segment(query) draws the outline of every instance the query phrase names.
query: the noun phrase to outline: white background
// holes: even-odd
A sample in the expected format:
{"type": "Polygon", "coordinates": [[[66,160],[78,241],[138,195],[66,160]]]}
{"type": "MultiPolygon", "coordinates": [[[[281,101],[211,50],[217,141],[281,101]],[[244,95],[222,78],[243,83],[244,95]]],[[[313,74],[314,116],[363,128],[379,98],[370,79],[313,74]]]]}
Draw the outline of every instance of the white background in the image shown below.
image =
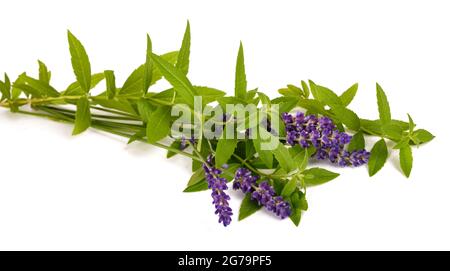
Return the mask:
{"type": "Polygon", "coordinates": [[[450,249],[450,180],[448,176],[449,142],[448,120],[450,60],[450,7],[446,1],[216,1],[2,1],[0,21],[0,72],[8,72],[12,79],[24,71],[36,76],[38,57],[52,69],[52,83],[61,90],[74,80],[65,32],[68,28],[84,43],[91,60],[93,73],[113,68],[120,83],[145,59],[145,33],[150,33],[156,53],[179,49],[187,18],[191,21],[192,39],[190,77],[195,84],[212,86],[233,93],[235,62],[239,41],[243,40],[249,88],[258,87],[272,97],[277,95],[276,90],[288,83],[298,83],[302,79],[311,79],[340,93],[356,81],[360,83],[359,93],[350,107],[366,118],[377,118],[375,82],[379,82],[387,93],[394,117],[404,119],[409,112],[418,125],[429,130],[437,136],[431,143],[414,150],[414,167],[409,180],[400,173],[395,151],[379,175],[369,179],[366,167],[354,169],[330,168],[341,173],[340,177],[331,183],[308,190],[309,210],[304,214],[300,227],[296,228],[289,220],[281,221],[263,211],[241,222],[236,221],[241,194],[232,192],[233,222],[227,229],[218,224],[208,192],[192,194],[182,193],[190,174],[188,161],[180,156],[166,161],[164,151],[144,144],[125,145],[127,140],[92,130],[76,137],[70,137],[72,126],[0,110],[0,249],[6,250],[247,250],[450,249]]]}

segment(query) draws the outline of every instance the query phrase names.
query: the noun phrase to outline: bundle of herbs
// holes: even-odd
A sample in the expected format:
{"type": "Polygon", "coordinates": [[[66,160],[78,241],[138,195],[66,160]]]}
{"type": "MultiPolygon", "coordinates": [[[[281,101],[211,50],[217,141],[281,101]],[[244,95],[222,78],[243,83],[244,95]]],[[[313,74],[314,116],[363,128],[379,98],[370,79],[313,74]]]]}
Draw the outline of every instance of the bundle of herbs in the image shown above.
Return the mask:
{"type": "Polygon", "coordinates": [[[37,79],[22,72],[13,83],[6,73],[0,84],[1,96],[0,105],[15,113],[25,114],[73,124],[73,135],[78,135],[90,127],[130,139],[128,143],[142,141],[167,150],[167,158],[177,155],[182,155],[192,160],[192,175],[184,192],[210,191],[219,220],[225,227],[231,223],[233,212],[229,205],[230,197],[226,191],[230,188],[241,191],[245,196],[241,204],[238,219],[243,220],[263,207],[281,219],[289,217],[295,225],[299,224],[303,210],[307,210],[306,188],[325,183],[340,175],[323,168],[307,166],[311,160],[322,160],[340,167],[355,167],[367,164],[369,176],[373,176],[384,166],[389,154],[387,141],[394,141],[393,149],[398,150],[401,168],[405,176],[409,177],[413,164],[412,147],[428,142],[435,137],[425,129],[417,129],[409,113],[407,121],[392,119],[387,97],[380,85],[376,84],[376,97],[380,119],[371,120],[359,118],[357,114],[348,108],[358,90],[358,84],[353,85],[340,95],[325,87],[310,81],[301,81],[299,86],[290,85],[277,91],[283,96],[272,99],[257,89],[248,90],[245,69],[242,42],[239,48],[236,66],[234,96],[227,96],[226,92],[214,88],[194,85],[188,78],[190,47],[190,27],[188,23],[179,51],[157,54],[153,53],[151,40],[148,34],[145,62],[132,72],[121,87],[117,86],[113,70],[107,70],[97,73],[92,73],[88,56],[81,42],[68,30],[68,39],[72,65],[76,80],[61,92],[51,86],[51,73],[43,62],[38,61],[39,71],[37,79]],[[172,87],[159,93],[148,90],[163,77],[172,87]],[[365,138],[366,134],[380,138],[370,150],[366,150],[365,138]],[[90,91],[102,81],[106,81],[106,90],[95,96],[90,91]]]}

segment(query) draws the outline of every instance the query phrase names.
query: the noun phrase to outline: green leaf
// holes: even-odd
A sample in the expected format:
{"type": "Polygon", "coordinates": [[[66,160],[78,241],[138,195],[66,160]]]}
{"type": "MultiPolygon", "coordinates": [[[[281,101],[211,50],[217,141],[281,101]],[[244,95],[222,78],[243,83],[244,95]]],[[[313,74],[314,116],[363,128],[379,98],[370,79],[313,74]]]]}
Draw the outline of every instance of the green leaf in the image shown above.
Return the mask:
{"type": "Polygon", "coordinates": [[[409,129],[410,133],[412,133],[414,129],[415,125],[415,124],[413,120],[410,115],[411,114],[406,114],[408,115],[408,119],[409,129]]]}
{"type": "Polygon", "coordinates": [[[227,162],[234,152],[236,148],[238,141],[236,138],[230,139],[220,138],[217,145],[216,150],[215,161],[216,167],[221,167],[222,165],[227,163],[227,162]]]}
{"type": "MultiPolygon", "coordinates": [[[[180,140],[176,140],[169,146],[172,148],[177,149],[181,149],[181,142],[180,140]]],[[[170,158],[176,155],[178,153],[168,150],[167,153],[166,158],[170,158]]]]}
{"type": "Polygon", "coordinates": [[[337,94],[336,94],[331,90],[325,87],[319,85],[315,85],[316,93],[316,99],[330,106],[331,107],[338,105],[340,105],[342,108],[342,104],[341,100],[337,94]]]}
{"type": "Polygon", "coordinates": [[[142,120],[144,123],[148,123],[151,118],[152,113],[154,109],[150,102],[145,99],[142,98],[137,101],[137,106],[139,114],[140,115],[142,120]]]}
{"type": "Polygon", "coordinates": [[[199,86],[194,86],[194,87],[196,90],[197,94],[201,96],[203,101],[203,104],[207,104],[213,102],[222,97],[226,95],[226,94],[224,91],[209,87],[199,86]]]}
{"type": "Polygon", "coordinates": [[[411,137],[404,137],[406,138],[402,138],[396,145],[394,145],[393,149],[400,149],[406,146],[409,146],[410,138],[411,137]]]}
{"type": "Polygon", "coordinates": [[[33,78],[28,76],[24,73],[25,74],[20,75],[21,79],[21,83],[19,84],[15,84],[15,87],[22,89],[24,92],[29,93],[33,96],[38,97],[57,97],[60,95],[59,92],[47,83],[43,81],[37,80],[33,78]]]}
{"type": "Polygon", "coordinates": [[[379,115],[380,120],[382,125],[389,124],[391,120],[391,118],[390,107],[385,93],[379,84],[377,82],[376,86],[377,96],[377,100],[379,115]]]}
{"type": "Polygon", "coordinates": [[[396,125],[391,122],[391,123],[386,124],[381,127],[384,135],[391,139],[395,141],[397,141],[401,140],[403,132],[401,128],[402,127],[400,127],[396,125]]]}
{"type": "Polygon", "coordinates": [[[311,99],[299,99],[297,104],[301,107],[306,109],[307,110],[312,114],[315,114],[328,115],[327,111],[324,108],[324,104],[321,102],[317,100],[311,99]]]}
{"type": "Polygon", "coordinates": [[[283,188],[282,193],[281,191],[281,196],[284,198],[290,197],[290,195],[294,192],[297,187],[297,181],[294,177],[287,182],[283,188]]]}
{"type": "Polygon", "coordinates": [[[72,66],[77,79],[82,89],[87,94],[91,88],[91,68],[88,56],[83,45],[81,43],[69,30],[68,32],[69,50],[70,50],[72,66]]]}
{"type": "Polygon", "coordinates": [[[307,99],[310,95],[310,90],[307,83],[306,82],[302,80],[301,83],[303,90],[305,99],[306,97],[307,99]]]}
{"type": "Polygon", "coordinates": [[[258,154],[258,155],[263,162],[267,167],[268,168],[272,168],[273,166],[273,154],[271,151],[267,150],[262,150],[261,147],[261,142],[259,137],[256,138],[252,140],[256,151],[258,154]]]}
{"type": "Polygon", "coordinates": [[[389,138],[392,138],[386,134],[390,134],[395,136],[396,137],[391,139],[399,140],[398,136],[399,137],[401,137],[402,132],[407,130],[410,128],[409,127],[408,123],[398,120],[393,120],[388,124],[384,125],[382,130],[381,120],[372,120],[362,119],[360,120],[361,124],[361,128],[364,132],[375,135],[379,135],[380,136],[384,134],[389,138]]]}
{"type": "Polygon", "coordinates": [[[298,90],[298,88],[291,88],[287,87],[289,88],[282,88],[277,91],[284,96],[293,97],[300,97],[303,93],[298,90]]]}
{"type": "Polygon", "coordinates": [[[164,138],[169,134],[170,130],[171,111],[171,107],[167,106],[159,106],[151,115],[148,120],[146,132],[148,143],[154,143],[164,138]]]}
{"type": "Polygon", "coordinates": [[[349,128],[353,130],[358,131],[360,128],[360,120],[356,113],[340,105],[335,105],[332,107],[332,111],[340,121],[341,122],[349,128]]]}
{"type": "Polygon", "coordinates": [[[262,208],[262,206],[260,205],[255,201],[251,199],[251,195],[250,194],[246,194],[246,195],[242,201],[241,205],[240,205],[238,221],[240,221],[248,217],[256,212],[262,208]]]}
{"type": "Polygon", "coordinates": [[[412,135],[413,136],[417,139],[420,143],[421,144],[431,141],[435,136],[428,131],[423,129],[419,129],[415,131],[414,131],[412,135]]]}
{"type": "Polygon", "coordinates": [[[125,81],[122,87],[119,92],[120,95],[140,95],[144,92],[142,92],[143,77],[145,66],[141,65],[132,72],[125,81]]]}
{"type": "Polygon", "coordinates": [[[113,99],[111,100],[105,99],[106,92],[101,95],[91,97],[91,98],[95,104],[101,105],[103,107],[114,109],[115,109],[129,113],[133,115],[138,116],[138,114],[133,106],[128,100],[124,99],[117,100],[113,99]]]}
{"type": "Polygon", "coordinates": [[[81,97],[77,102],[77,110],[75,116],[75,124],[72,135],[77,135],[83,132],[90,127],[91,123],[91,117],[89,101],[86,97],[81,97]]]}
{"type": "Polygon", "coordinates": [[[177,93],[187,104],[189,106],[193,109],[194,103],[194,95],[196,95],[196,91],[190,82],[187,78],[181,71],[177,69],[171,64],[162,58],[152,53],[152,57],[155,64],[169,83],[171,84],[177,93]]]}
{"type": "Polygon", "coordinates": [[[332,180],[339,176],[339,174],[337,173],[332,172],[322,168],[315,167],[303,171],[305,185],[310,186],[320,185],[332,180]]]}
{"type": "Polygon", "coordinates": [[[343,93],[341,94],[340,99],[342,103],[345,107],[349,105],[354,98],[357,92],[358,88],[358,83],[355,83],[343,93]]]}
{"type": "Polygon", "coordinates": [[[2,82],[0,79],[0,91],[2,95],[1,99],[0,100],[3,101],[4,99],[8,99],[8,101],[11,97],[11,85],[10,80],[6,73],[4,74],[5,80],[5,82],[2,82]]]}
{"type": "MultiPolygon", "coordinates": [[[[206,181],[200,181],[198,182],[187,186],[183,192],[197,192],[201,191],[208,190],[208,185],[206,181]]],[[[221,177],[225,178],[228,182],[232,181],[234,178],[235,172],[240,166],[240,164],[230,164],[228,168],[223,170],[223,172],[221,175],[221,177]]],[[[200,166],[200,168],[196,169],[195,172],[198,170],[203,171],[200,166]]]]}
{"type": "Polygon", "coordinates": [[[188,20],[181,47],[179,51],[178,57],[176,65],[176,68],[180,70],[184,75],[188,75],[189,66],[190,46],[191,39],[190,30],[190,25],[188,20]]]}
{"type": "Polygon", "coordinates": [[[273,150],[273,153],[276,159],[279,163],[281,167],[282,168],[288,173],[295,169],[296,165],[289,152],[287,148],[282,144],[278,144],[277,148],[273,150]]]}
{"type": "Polygon", "coordinates": [[[246,95],[247,87],[247,83],[245,70],[244,57],[243,46],[241,41],[238,53],[236,65],[235,82],[235,97],[242,98],[240,99],[245,99],[246,95]]]}
{"type": "MultiPolygon", "coordinates": [[[[64,95],[70,96],[73,95],[81,95],[85,94],[84,90],[81,87],[79,82],[77,81],[72,83],[68,86],[68,88],[64,91],[64,95]]],[[[91,84],[90,82],[91,89],[93,88],[105,78],[105,74],[103,73],[96,73],[91,76],[91,84]]]]}
{"type": "Polygon", "coordinates": [[[49,84],[50,82],[51,77],[51,73],[48,69],[47,67],[42,61],[38,60],[39,68],[39,81],[46,82],[44,83],[49,84]]]}
{"type": "Polygon", "coordinates": [[[412,149],[410,145],[406,145],[400,149],[400,156],[399,154],[400,164],[401,168],[406,177],[409,177],[413,164],[413,160],[412,149]]]}
{"type": "MultiPolygon", "coordinates": [[[[144,83],[143,82],[145,64],[141,65],[132,72],[126,80],[119,93],[120,95],[135,96],[140,96],[144,93],[142,87],[144,83]]],[[[172,65],[176,62],[178,53],[177,51],[174,51],[161,55],[161,59],[162,58],[172,65]]],[[[160,71],[156,66],[157,65],[152,65],[152,73],[150,86],[151,85],[155,84],[158,80],[162,78],[162,75],[160,71]]]]}
{"type": "Polygon", "coordinates": [[[147,42],[146,57],[146,61],[144,65],[143,72],[143,93],[145,94],[147,93],[152,81],[152,75],[153,65],[151,56],[152,52],[152,43],[149,35],[147,33],[147,42]]]}
{"type": "Polygon", "coordinates": [[[134,142],[135,141],[139,140],[143,140],[143,139],[146,135],[146,129],[142,129],[140,130],[131,136],[128,142],[126,143],[129,144],[130,144],[134,142]]]}
{"type": "Polygon", "coordinates": [[[369,172],[369,176],[372,176],[376,174],[384,165],[387,159],[388,155],[388,150],[384,139],[380,139],[373,147],[371,151],[371,153],[368,164],[369,172]]]}
{"type": "Polygon", "coordinates": [[[208,190],[208,185],[206,181],[202,181],[204,182],[199,182],[193,185],[187,187],[182,191],[185,192],[198,192],[206,190],[208,190]]]}
{"type": "Polygon", "coordinates": [[[290,199],[292,210],[292,212],[290,216],[291,221],[297,226],[299,225],[301,219],[302,211],[308,209],[308,206],[305,195],[303,192],[299,191],[297,192],[292,194],[290,199]]]}
{"type": "Polygon", "coordinates": [[[191,177],[188,182],[188,186],[191,186],[196,184],[205,180],[205,171],[204,173],[203,168],[200,168],[196,170],[191,177]]]}
{"type": "Polygon", "coordinates": [[[362,131],[360,131],[358,132],[352,136],[352,138],[348,146],[348,151],[351,152],[357,150],[361,150],[365,148],[365,141],[364,136],[362,131]]]}
{"type": "MultiPolygon", "coordinates": [[[[311,153],[310,153],[309,149],[305,149],[301,148],[301,151],[297,154],[293,158],[297,166],[297,169],[301,172],[305,170],[308,164],[310,156],[311,153]]],[[[295,148],[291,148],[291,150],[293,149],[295,148]]]]}
{"type": "Polygon", "coordinates": [[[104,73],[104,75],[106,79],[106,88],[107,86],[106,94],[108,98],[109,99],[113,99],[116,93],[117,89],[116,90],[115,77],[114,72],[111,70],[105,70],[104,73]]]}

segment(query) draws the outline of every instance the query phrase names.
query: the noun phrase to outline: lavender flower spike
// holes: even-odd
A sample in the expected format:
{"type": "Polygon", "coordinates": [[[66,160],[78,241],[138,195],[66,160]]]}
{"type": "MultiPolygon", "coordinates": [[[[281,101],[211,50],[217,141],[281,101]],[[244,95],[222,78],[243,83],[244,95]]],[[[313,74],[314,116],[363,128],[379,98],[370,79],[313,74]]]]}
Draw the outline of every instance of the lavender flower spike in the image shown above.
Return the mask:
{"type": "Polygon", "coordinates": [[[256,175],[252,175],[250,171],[246,168],[239,168],[235,174],[235,179],[233,183],[233,189],[237,190],[239,189],[245,193],[251,193],[251,199],[257,201],[259,205],[263,206],[268,210],[274,212],[278,216],[283,219],[290,216],[291,212],[291,208],[288,202],[284,201],[282,197],[276,195],[274,188],[270,186],[268,182],[264,181],[258,184],[256,182],[260,177],[256,175]]]}
{"type": "Polygon", "coordinates": [[[314,115],[309,115],[305,116],[303,112],[297,112],[295,115],[283,112],[282,117],[286,127],[286,139],[287,143],[293,146],[298,144],[305,149],[313,145],[316,149],[316,158],[320,160],[328,159],[330,161],[341,166],[359,166],[367,163],[370,156],[369,152],[365,150],[356,150],[352,152],[348,152],[344,147],[351,141],[351,136],[344,132],[340,132],[336,127],[332,120],[327,117],[317,117],[314,115]]]}
{"type": "Polygon", "coordinates": [[[212,155],[209,155],[206,162],[202,166],[205,173],[206,180],[208,184],[208,188],[212,190],[211,195],[213,199],[213,203],[216,209],[215,214],[219,215],[219,223],[223,223],[224,227],[231,223],[232,210],[229,206],[228,202],[231,198],[223,191],[228,189],[227,184],[227,180],[219,175],[223,172],[219,169],[214,167],[213,159],[212,155]]]}

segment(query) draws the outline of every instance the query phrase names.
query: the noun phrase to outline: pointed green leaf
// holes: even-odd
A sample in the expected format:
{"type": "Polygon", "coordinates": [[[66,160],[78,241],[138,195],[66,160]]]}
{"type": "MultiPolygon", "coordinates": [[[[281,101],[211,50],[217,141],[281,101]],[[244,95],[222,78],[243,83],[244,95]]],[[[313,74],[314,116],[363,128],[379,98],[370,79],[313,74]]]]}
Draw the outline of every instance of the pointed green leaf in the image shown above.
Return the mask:
{"type": "Polygon", "coordinates": [[[409,146],[410,138],[408,137],[404,137],[406,138],[402,138],[396,145],[394,145],[393,149],[400,149],[404,147],[409,146]]]}
{"type": "Polygon", "coordinates": [[[365,148],[365,142],[364,135],[362,131],[360,131],[358,132],[352,136],[352,138],[348,146],[348,151],[351,152],[357,150],[361,150],[365,148]]]}
{"type": "Polygon", "coordinates": [[[310,90],[307,83],[306,82],[302,80],[301,83],[303,90],[304,94],[304,98],[308,98],[310,95],[310,90]]]}
{"type": "Polygon", "coordinates": [[[162,58],[152,53],[152,58],[155,64],[169,83],[173,86],[178,95],[188,104],[192,109],[194,105],[194,95],[196,95],[196,91],[190,82],[187,78],[181,71],[177,69],[171,64],[162,58]]]}
{"type": "Polygon", "coordinates": [[[235,80],[235,97],[245,99],[247,88],[247,83],[245,69],[244,58],[244,54],[242,42],[241,41],[238,53],[236,65],[235,80]]]}
{"type": "Polygon", "coordinates": [[[251,199],[251,195],[250,194],[246,194],[246,195],[242,201],[241,205],[240,205],[238,221],[240,221],[248,217],[256,212],[262,208],[262,206],[260,205],[255,201],[251,199]]]}
{"type": "Polygon", "coordinates": [[[144,123],[148,123],[151,117],[154,108],[150,103],[150,102],[145,99],[142,98],[137,101],[137,106],[139,114],[141,118],[144,123]]]}
{"type": "Polygon", "coordinates": [[[390,106],[389,105],[386,95],[381,86],[377,83],[376,86],[377,96],[377,100],[379,115],[380,120],[382,125],[389,124],[391,120],[390,106]]]}
{"type": "Polygon", "coordinates": [[[281,195],[284,198],[290,197],[290,195],[294,192],[297,187],[297,180],[294,178],[292,178],[286,183],[282,190],[281,195]]]}
{"type": "Polygon", "coordinates": [[[221,167],[222,165],[227,163],[227,162],[234,152],[236,148],[238,141],[236,138],[230,139],[220,138],[217,145],[216,150],[215,161],[216,167],[221,167]]]}
{"type": "Polygon", "coordinates": [[[301,219],[302,211],[308,209],[308,206],[305,195],[303,192],[299,191],[297,192],[292,194],[290,198],[291,205],[292,209],[292,212],[290,216],[291,221],[297,226],[299,225],[301,219]]]}
{"type": "Polygon", "coordinates": [[[408,116],[409,132],[412,133],[414,129],[415,125],[415,124],[411,116],[409,115],[411,114],[407,114],[408,116]]]}
{"type": "Polygon", "coordinates": [[[147,44],[146,57],[146,61],[144,65],[143,74],[143,91],[145,95],[148,91],[148,89],[151,84],[152,80],[152,73],[153,65],[151,56],[152,52],[152,43],[149,35],[147,33],[147,44]]]}
{"type": "Polygon", "coordinates": [[[142,95],[143,93],[142,87],[143,81],[143,76],[145,68],[145,65],[141,65],[132,72],[125,81],[122,87],[119,92],[120,95],[142,95]]]}
{"type": "Polygon", "coordinates": [[[83,91],[86,93],[91,89],[91,68],[88,56],[83,45],[81,43],[69,30],[68,32],[69,50],[70,50],[72,66],[77,79],[83,91]]]}
{"type": "Polygon", "coordinates": [[[85,97],[81,97],[77,102],[77,108],[75,118],[75,124],[72,135],[76,135],[79,134],[83,132],[90,127],[91,122],[91,118],[90,107],[88,99],[85,97]]]}
{"type": "Polygon", "coordinates": [[[130,144],[134,142],[134,141],[141,140],[146,136],[146,129],[142,129],[140,130],[131,136],[128,142],[126,143],[129,144],[130,144]]]}
{"type": "Polygon", "coordinates": [[[360,120],[356,113],[340,105],[335,105],[333,106],[332,107],[332,111],[336,116],[337,119],[350,129],[357,131],[360,129],[360,120]]]}
{"type": "Polygon", "coordinates": [[[406,177],[409,177],[413,164],[413,160],[412,149],[410,145],[406,145],[400,149],[399,160],[400,158],[400,165],[402,170],[406,177]]]}
{"type": "Polygon", "coordinates": [[[328,88],[319,85],[315,85],[316,93],[316,99],[332,107],[336,105],[340,105],[342,108],[342,104],[341,100],[338,95],[328,88]]]}
{"type": "Polygon", "coordinates": [[[279,163],[281,167],[282,168],[288,173],[295,169],[296,167],[295,163],[290,154],[287,148],[282,144],[278,144],[277,148],[273,150],[274,155],[276,159],[279,163]]]}
{"type": "Polygon", "coordinates": [[[355,83],[343,93],[341,94],[340,99],[342,103],[344,106],[348,106],[354,98],[357,92],[358,88],[358,83],[355,83]]]}
{"type": "Polygon", "coordinates": [[[3,101],[4,99],[8,99],[8,101],[11,97],[11,85],[10,80],[6,73],[4,75],[5,79],[5,82],[2,82],[0,79],[0,91],[2,95],[2,96],[0,100],[3,101]]]}
{"type": "Polygon", "coordinates": [[[320,185],[332,180],[339,176],[339,174],[337,173],[332,172],[322,168],[314,167],[315,168],[310,168],[303,171],[305,185],[310,186],[320,185]]]}
{"type": "Polygon", "coordinates": [[[116,93],[117,88],[116,90],[115,77],[114,72],[111,70],[105,70],[104,73],[106,80],[106,88],[107,86],[106,94],[108,98],[109,99],[113,99],[116,93]]]}
{"type": "MultiPolygon", "coordinates": [[[[197,192],[201,191],[208,190],[208,185],[206,181],[201,181],[200,179],[200,181],[187,186],[183,192],[197,192]]],[[[235,171],[240,167],[240,164],[230,164],[228,168],[223,170],[223,172],[221,175],[221,177],[225,178],[228,182],[232,181],[234,178],[235,171]]],[[[202,168],[201,167],[193,171],[195,171],[195,172],[199,171],[204,173],[202,168]]]]}
{"type": "MultiPolygon", "coordinates": [[[[181,141],[179,140],[175,140],[170,146],[170,148],[172,148],[180,150],[181,148],[181,141]]],[[[167,153],[166,158],[170,158],[176,155],[177,153],[170,150],[168,150],[167,153]]]]}
{"type": "Polygon", "coordinates": [[[50,82],[51,77],[51,73],[48,69],[47,67],[42,61],[38,60],[39,68],[39,81],[46,82],[44,83],[49,84],[50,82]]]}
{"type": "MultiPolygon", "coordinates": [[[[84,90],[81,87],[78,81],[74,81],[76,82],[71,83],[64,92],[64,95],[70,96],[73,95],[81,95],[85,94],[84,90]]],[[[93,88],[104,79],[105,79],[105,74],[103,73],[96,73],[91,76],[91,84],[90,82],[91,89],[93,88]]]]}
{"type": "MultiPolygon", "coordinates": [[[[145,64],[141,65],[132,72],[126,80],[119,93],[120,95],[133,96],[140,96],[144,93],[142,87],[144,83],[143,82],[145,64]]],[[[150,85],[152,85],[162,78],[162,75],[160,71],[156,66],[154,62],[152,65],[152,72],[151,81],[150,85]]],[[[161,55],[161,57],[172,65],[176,62],[178,53],[177,51],[174,51],[161,55]]]]}
{"type": "Polygon", "coordinates": [[[435,136],[428,131],[423,129],[419,129],[415,131],[414,131],[412,136],[416,137],[418,140],[420,144],[428,142],[432,140],[435,136]]]}
{"type": "Polygon", "coordinates": [[[171,107],[167,106],[159,106],[150,116],[148,120],[146,133],[147,135],[147,139],[149,143],[154,143],[164,138],[169,134],[170,130],[171,111],[171,107]]]}
{"type": "Polygon", "coordinates": [[[369,176],[372,176],[376,174],[384,165],[387,159],[388,155],[388,150],[384,139],[380,139],[372,148],[368,164],[369,172],[369,176]]]}
{"type": "Polygon", "coordinates": [[[188,20],[186,27],[181,47],[179,51],[178,57],[176,65],[176,68],[180,70],[183,74],[187,75],[188,74],[189,66],[190,46],[191,39],[190,32],[190,25],[188,20]]]}
{"type": "Polygon", "coordinates": [[[261,142],[259,137],[252,140],[256,151],[261,160],[262,160],[267,167],[268,168],[272,168],[273,166],[273,154],[271,151],[267,150],[262,150],[261,147],[261,142]]]}
{"type": "Polygon", "coordinates": [[[37,80],[33,78],[28,76],[24,73],[25,74],[20,75],[21,79],[21,83],[19,84],[15,84],[15,87],[22,89],[25,92],[29,93],[33,96],[38,97],[57,97],[60,95],[59,92],[47,83],[43,81],[37,80]]]}
{"type": "Polygon", "coordinates": [[[194,185],[205,180],[205,173],[203,169],[204,168],[198,168],[200,169],[196,170],[190,178],[187,185],[190,186],[194,185]]]}

